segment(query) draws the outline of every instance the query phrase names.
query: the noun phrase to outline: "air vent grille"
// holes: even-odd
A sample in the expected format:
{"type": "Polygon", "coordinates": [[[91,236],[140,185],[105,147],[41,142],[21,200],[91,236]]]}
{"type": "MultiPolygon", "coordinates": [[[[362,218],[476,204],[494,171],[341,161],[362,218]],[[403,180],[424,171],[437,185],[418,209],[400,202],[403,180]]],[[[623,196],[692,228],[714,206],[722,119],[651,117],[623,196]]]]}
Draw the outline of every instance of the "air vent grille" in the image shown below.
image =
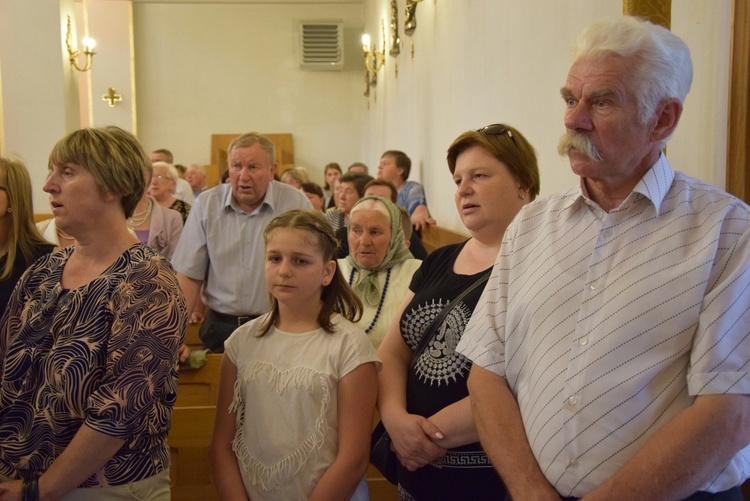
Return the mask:
{"type": "Polygon", "coordinates": [[[343,24],[339,22],[304,22],[300,24],[301,39],[302,68],[310,70],[343,70],[343,24]]]}

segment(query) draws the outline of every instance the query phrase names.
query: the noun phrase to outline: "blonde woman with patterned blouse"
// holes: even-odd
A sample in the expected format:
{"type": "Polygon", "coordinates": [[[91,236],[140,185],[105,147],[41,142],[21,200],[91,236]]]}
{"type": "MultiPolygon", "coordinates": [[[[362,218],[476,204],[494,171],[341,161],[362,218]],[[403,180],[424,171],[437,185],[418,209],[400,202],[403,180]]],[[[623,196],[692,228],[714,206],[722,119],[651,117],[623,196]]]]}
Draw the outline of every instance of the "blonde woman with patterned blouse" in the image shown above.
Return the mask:
{"type": "Polygon", "coordinates": [[[184,339],[187,318],[183,296],[169,261],[131,235],[126,224],[146,188],[147,155],[132,134],[115,127],[73,131],[58,142],[50,154],[49,173],[45,186],[57,227],[73,236],[76,242],[35,262],[16,287],[0,326],[0,493],[0,499],[31,499],[100,500],[129,499],[168,500],[170,455],[166,440],[177,389],[178,363],[177,350],[184,339]]]}

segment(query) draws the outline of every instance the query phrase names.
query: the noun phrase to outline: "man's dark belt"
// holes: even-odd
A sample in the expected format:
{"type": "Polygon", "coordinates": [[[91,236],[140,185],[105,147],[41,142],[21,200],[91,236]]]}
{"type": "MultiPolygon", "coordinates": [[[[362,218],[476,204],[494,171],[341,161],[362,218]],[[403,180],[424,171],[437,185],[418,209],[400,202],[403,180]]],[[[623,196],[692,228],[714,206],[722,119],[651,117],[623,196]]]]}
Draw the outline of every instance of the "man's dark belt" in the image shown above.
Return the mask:
{"type": "Polygon", "coordinates": [[[210,309],[210,314],[217,320],[221,322],[239,326],[243,325],[245,323],[258,317],[260,315],[253,315],[237,316],[226,314],[221,313],[210,309]]]}

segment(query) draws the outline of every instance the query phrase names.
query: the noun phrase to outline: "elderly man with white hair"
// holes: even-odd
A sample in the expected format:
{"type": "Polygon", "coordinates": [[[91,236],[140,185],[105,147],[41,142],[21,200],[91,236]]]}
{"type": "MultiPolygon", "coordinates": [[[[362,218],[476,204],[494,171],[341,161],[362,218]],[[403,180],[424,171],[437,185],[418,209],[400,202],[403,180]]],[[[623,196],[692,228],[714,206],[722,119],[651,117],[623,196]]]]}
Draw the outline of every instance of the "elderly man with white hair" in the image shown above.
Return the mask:
{"type": "Polygon", "coordinates": [[[663,147],[677,127],[692,78],[692,62],[687,44],[664,28],[627,16],[592,24],[578,37],[573,64],[561,92],[565,107],[565,134],[558,145],[581,182],[574,189],[525,205],[507,230],[493,272],[457,350],[474,361],[469,380],[470,397],[481,442],[514,499],[657,500],[743,500],[740,487],[750,471],[750,207],[734,196],[672,169],[663,147]]]}

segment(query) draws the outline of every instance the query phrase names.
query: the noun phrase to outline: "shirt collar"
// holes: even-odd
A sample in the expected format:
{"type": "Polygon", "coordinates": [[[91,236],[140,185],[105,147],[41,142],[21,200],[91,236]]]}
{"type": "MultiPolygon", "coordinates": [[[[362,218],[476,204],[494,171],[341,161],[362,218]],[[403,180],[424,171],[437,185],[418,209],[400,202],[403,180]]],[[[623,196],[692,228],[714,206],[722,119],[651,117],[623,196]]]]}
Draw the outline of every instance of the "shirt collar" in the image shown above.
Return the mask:
{"type": "MultiPolygon", "coordinates": [[[[655,208],[657,215],[660,213],[660,208],[675,177],[675,173],[664,155],[662,153],[656,162],[644,175],[634,188],[630,195],[625,200],[631,199],[634,192],[642,195],[651,201],[655,208]]],[[[597,205],[588,197],[582,177],[578,185],[569,192],[569,198],[565,205],[565,210],[581,204],[592,204],[597,205]]]]}
{"type": "MultiPolygon", "coordinates": [[[[276,191],[275,187],[278,183],[272,179],[267,189],[262,202],[251,214],[255,214],[262,210],[264,206],[268,206],[272,211],[277,200],[276,191]]],[[[241,209],[234,198],[231,185],[227,182],[227,192],[224,198],[224,209],[227,210],[231,209],[240,212],[245,213],[244,209],[241,209]]]]}
{"type": "Polygon", "coordinates": [[[657,215],[659,215],[661,206],[674,179],[675,173],[664,154],[660,154],[659,158],[656,162],[646,173],[634,188],[633,191],[642,195],[650,200],[655,208],[657,215]]]}

